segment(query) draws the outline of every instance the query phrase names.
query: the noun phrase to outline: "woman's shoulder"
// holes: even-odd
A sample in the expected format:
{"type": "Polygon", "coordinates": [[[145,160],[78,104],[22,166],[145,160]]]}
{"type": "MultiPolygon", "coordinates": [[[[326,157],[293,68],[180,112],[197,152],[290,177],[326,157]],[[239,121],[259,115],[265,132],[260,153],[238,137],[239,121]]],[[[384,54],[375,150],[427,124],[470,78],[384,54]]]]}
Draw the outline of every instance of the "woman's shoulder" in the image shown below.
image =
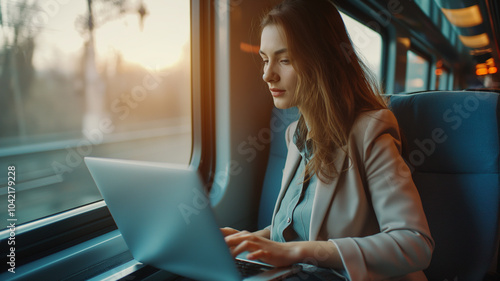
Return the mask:
{"type": "Polygon", "coordinates": [[[355,120],[351,129],[350,136],[351,140],[353,138],[364,142],[364,143],[373,141],[375,139],[379,136],[385,134],[389,134],[396,139],[400,139],[400,135],[398,123],[393,113],[388,109],[377,109],[363,112],[359,114],[355,120]]]}
{"type": "Polygon", "coordinates": [[[376,127],[398,127],[397,121],[393,113],[389,109],[381,109],[366,111],[359,113],[352,126],[352,130],[365,130],[375,126],[376,127]]]}

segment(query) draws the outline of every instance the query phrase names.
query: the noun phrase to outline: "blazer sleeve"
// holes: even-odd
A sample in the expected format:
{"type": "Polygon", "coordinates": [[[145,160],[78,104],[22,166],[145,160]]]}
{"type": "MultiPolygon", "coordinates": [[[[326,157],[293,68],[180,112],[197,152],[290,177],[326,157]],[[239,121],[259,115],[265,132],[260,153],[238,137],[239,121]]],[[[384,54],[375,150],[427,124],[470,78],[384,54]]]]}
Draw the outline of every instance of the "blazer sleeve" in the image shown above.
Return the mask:
{"type": "Polygon", "coordinates": [[[400,154],[401,146],[398,126],[394,115],[388,110],[378,110],[353,128],[354,133],[359,135],[355,139],[357,149],[364,166],[358,168],[365,170],[360,173],[365,175],[367,193],[372,204],[380,229],[380,233],[364,237],[349,237],[330,240],[337,246],[345,268],[351,280],[384,280],[424,269],[429,265],[434,246],[418,192],[412,180],[410,171],[400,154]]]}

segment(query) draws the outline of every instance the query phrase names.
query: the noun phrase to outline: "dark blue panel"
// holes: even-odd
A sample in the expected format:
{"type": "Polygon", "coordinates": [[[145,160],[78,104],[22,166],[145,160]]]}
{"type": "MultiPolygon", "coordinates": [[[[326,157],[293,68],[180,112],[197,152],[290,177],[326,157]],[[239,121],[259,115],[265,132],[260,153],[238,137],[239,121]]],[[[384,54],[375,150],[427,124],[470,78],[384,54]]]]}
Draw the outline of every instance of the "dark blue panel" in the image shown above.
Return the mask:
{"type": "Polygon", "coordinates": [[[270,153],[263,185],[259,210],[258,227],[260,229],[267,226],[271,223],[271,219],[277,197],[281,186],[282,172],[285,163],[287,152],[285,137],[285,131],[289,124],[298,119],[299,115],[298,109],[296,107],[284,110],[281,110],[274,107],[271,118],[270,126],[272,133],[272,141],[270,147],[270,153]]]}
{"type": "Polygon", "coordinates": [[[281,185],[282,170],[284,166],[285,162],[285,158],[279,157],[275,155],[270,155],[268,162],[268,166],[267,170],[271,172],[265,174],[264,184],[262,191],[260,205],[259,209],[258,228],[261,229],[271,224],[271,220],[275,204],[281,185]]]}
{"type": "Polygon", "coordinates": [[[478,26],[464,28],[456,27],[455,28],[460,35],[467,36],[473,36],[482,34],[486,32],[486,30],[485,23],[484,23],[477,25],[478,26]]]}
{"type": "Polygon", "coordinates": [[[293,107],[285,110],[274,108],[272,112],[270,126],[272,133],[272,140],[270,149],[270,153],[286,158],[287,152],[285,137],[285,131],[289,124],[299,119],[299,113],[297,108],[293,107]]]}

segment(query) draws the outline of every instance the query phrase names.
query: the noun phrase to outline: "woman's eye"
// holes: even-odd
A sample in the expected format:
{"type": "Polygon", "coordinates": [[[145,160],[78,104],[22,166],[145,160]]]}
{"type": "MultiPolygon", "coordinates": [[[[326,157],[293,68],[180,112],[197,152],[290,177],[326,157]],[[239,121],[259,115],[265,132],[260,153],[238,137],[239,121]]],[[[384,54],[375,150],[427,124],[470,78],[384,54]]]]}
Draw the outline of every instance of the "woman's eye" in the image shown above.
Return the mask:
{"type": "Polygon", "coordinates": [[[285,64],[289,64],[291,62],[287,59],[283,59],[282,61],[281,59],[281,63],[285,64]]]}

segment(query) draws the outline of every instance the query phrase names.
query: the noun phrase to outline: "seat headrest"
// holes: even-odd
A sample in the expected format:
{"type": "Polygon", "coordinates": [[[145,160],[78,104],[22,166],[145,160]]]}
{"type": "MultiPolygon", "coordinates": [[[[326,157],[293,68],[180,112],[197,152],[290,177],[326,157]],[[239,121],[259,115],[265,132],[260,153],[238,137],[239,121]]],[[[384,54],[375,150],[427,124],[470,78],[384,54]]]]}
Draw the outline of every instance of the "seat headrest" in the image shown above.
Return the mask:
{"type": "Polygon", "coordinates": [[[498,93],[479,91],[436,91],[405,95],[390,95],[390,108],[394,113],[402,130],[403,138],[406,139],[404,153],[412,169],[423,172],[456,173],[499,173],[499,137],[498,133],[499,123],[498,109],[499,105],[498,93]]]}

